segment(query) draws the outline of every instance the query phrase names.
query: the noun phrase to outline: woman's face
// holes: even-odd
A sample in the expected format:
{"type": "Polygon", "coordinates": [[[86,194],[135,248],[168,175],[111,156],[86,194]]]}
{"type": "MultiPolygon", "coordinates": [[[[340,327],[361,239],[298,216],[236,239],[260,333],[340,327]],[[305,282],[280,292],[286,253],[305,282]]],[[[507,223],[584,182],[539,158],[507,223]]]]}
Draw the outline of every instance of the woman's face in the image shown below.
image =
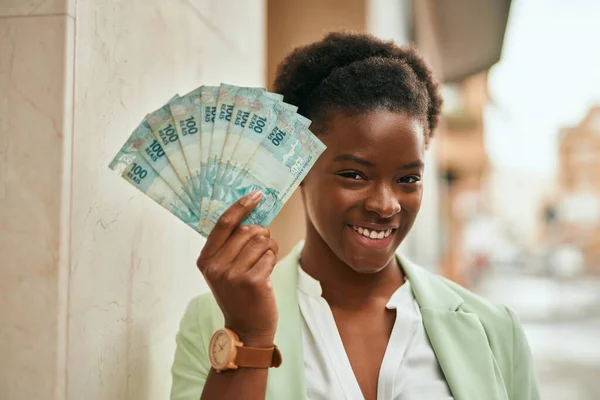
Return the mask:
{"type": "Polygon", "coordinates": [[[392,259],[396,250],[412,226],[419,210],[422,198],[422,184],[425,141],[422,123],[418,119],[401,112],[378,110],[353,117],[340,111],[331,114],[327,122],[325,132],[318,136],[328,147],[304,180],[302,188],[308,219],[307,235],[317,235],[307,239],[324,241],[334,254],[354,270],[361,273],[373,273],[382,270],[392,259]]]}

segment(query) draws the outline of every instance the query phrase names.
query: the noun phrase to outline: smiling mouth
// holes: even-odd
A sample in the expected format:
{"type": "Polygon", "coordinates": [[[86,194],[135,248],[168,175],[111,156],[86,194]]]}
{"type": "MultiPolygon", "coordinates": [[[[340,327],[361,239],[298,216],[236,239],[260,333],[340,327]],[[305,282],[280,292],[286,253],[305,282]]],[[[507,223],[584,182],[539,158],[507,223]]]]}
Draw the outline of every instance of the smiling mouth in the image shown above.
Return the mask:
{"type": "Polygon", "coordinates": [[[397,230],[395,228],[383,230],[370,229],[358,226],[353,225],[349,225],[350,228],[359,234],[367,238],[378,240],[384,239],[389,237],[393,233],[397,230]]]}

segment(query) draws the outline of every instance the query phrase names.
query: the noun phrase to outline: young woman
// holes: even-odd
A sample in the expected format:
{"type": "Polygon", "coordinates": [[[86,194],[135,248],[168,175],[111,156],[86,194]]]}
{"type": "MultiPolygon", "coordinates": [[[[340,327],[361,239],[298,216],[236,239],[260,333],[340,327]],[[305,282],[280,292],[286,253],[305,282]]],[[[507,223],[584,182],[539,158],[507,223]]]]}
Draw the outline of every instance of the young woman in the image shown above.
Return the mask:
{"type": "Polygon", "coordinates": [[[318,43],[296,49],[280,65],[274,89],[312,121],[311,129],[328,147],[300,186],[306,212],[306,238],[292,253],[275,265],[278,248],[265,227],[238,225],[260,200],[260,192],[243,198],[223,215],[200,254],[197,264],[213,293],[193,299],[181,323],[173,369],[172,400],[220,399],[404,399],[515,400],[539,398],[528,343],[514,314],[506,308],[489,303],[455,284],[429,273],[395,252],[411,228],[421,205],[425,151],[436,127],[442,103],[437,85],[422,58],[411,48],[402,48],[363,34],[331,33],[318,43]]]}

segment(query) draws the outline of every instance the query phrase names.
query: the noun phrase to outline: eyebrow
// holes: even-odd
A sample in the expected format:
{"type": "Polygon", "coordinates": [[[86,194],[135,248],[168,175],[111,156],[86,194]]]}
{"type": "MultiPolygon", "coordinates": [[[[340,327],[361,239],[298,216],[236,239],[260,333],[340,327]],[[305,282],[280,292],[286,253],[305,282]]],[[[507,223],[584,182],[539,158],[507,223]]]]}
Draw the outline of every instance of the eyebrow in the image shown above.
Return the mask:
{"type": "Polygon", "coordinates": [[[352,161],[365,166],[370,167],[375,167],[375,164],[369,161],[351,154],[343,154],[336,156],[333,160],[333,162],[350,161],[352,161]]]}
{"type": "MultiPolygon", "coordinates": [[[[333,160],[333,162],[350,161],[363,165],[367,167],[374,168],[375,164],[369,161],[354,155],[350,154],[343,154],[336,156],[333,160]]],[[[397,168],[400,170],[406,170],[416,168],[420,168],[424,166],[423,160],[416,160],[397,168]]]]}
{"type": "Polygon", "coordinates": [[[405,170],[416,168],[420,168],[424,167],[424,162],[421,160],[417,160],[410,163],[403,165],[398,169],[405,170]]]}

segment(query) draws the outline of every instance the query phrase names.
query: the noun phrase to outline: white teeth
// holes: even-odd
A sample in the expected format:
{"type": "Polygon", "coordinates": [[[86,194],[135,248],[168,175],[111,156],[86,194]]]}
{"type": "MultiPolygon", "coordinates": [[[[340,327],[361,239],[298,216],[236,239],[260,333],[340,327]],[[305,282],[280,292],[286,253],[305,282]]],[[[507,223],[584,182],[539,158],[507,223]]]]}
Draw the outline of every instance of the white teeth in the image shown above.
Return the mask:
{"type": "Polygon", "coordinates": [[[393,230],[394,229],[380,230],[374,230],[352,225],[352,229],[358,233],[362,235],[371,239],[383,239],[389,237],[393,230]]]}

